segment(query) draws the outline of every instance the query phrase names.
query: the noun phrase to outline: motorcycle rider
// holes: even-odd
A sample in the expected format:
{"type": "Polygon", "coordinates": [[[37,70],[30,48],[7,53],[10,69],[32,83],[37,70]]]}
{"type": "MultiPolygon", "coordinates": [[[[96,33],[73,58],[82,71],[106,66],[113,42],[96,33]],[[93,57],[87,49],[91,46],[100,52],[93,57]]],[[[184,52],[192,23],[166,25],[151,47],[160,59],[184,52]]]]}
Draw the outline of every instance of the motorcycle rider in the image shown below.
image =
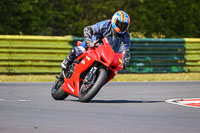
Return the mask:
{"type": "Polygon", "coordinates": [[[128,30],[127,32],[130,22],[130,18],[128,14],[126,12],[122,11],[118,11],[113,15],[112,20],[108,20],[102,21],[90,26],[85,27],[84,30],[84,40],[80,46],[76,47],[73,48],[68,55],[61,64],[61,68],[64,70],[66,70],[69,65],[79,56],[85,52],[88,48],[89,47],[95,47],[95,44],[101,42],[104,37],[107,36],[113,36],[122,37],[122,38],[124,45],[123,60],[125,64],[129,62],[130,60],[130,54],[129,50],[130,46],[130,36],[128,30]]]}

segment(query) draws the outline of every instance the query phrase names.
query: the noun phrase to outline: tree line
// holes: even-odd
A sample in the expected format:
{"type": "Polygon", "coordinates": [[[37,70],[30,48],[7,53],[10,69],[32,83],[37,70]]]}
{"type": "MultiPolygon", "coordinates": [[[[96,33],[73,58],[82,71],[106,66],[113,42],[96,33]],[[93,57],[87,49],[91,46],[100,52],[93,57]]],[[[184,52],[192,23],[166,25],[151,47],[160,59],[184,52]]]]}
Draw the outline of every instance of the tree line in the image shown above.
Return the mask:
{"type": "Polygon", "coordinates": [[[83,28],[88,25],[91,25],[103,20],[110,19],[115,12],[119,10],[123,10],[128,13],[131,19],[131,23],[129,29],[132,37],[163,37],[172,38],[195,37],[200,37],[200,0],[0,0],[0,34],[17,35],[48,35],[61,36],[66,35],[83,36],[83,28]]]}

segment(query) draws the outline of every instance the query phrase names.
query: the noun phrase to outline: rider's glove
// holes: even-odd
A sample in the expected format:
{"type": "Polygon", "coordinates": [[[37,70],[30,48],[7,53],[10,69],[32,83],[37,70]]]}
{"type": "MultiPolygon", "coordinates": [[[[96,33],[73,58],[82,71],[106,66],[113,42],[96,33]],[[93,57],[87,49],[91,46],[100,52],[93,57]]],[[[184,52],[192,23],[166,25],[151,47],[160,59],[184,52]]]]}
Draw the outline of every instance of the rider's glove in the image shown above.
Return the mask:
{"type": "Polygon", "coordinates": [[[124,64],[123,65],[123,69],[126,69],[127,63],[131,62],[130,61],[130,54],[129,50],[125,50],[123,53],[123,58],[124,64]]]}
{"type": "Polygon", "coordinates": [[[96,44],[92,42],[94,41],[87,41],[86,43],[88,47],[94,47],[95,45],[96,44]]]}
{"type": "Polygon", "coordinates": [[[123,60],[125,64],[129,63],[130,61],[130,54],[129,50],[125,50],[124,53],[123,60]]]}
{"type": "Polygon", "coordinates": [[[94,47],[95,46],[95,42],[94,44],[93,41],[89,38],[85,38],[86,45],[89,47],[94,47]]]}

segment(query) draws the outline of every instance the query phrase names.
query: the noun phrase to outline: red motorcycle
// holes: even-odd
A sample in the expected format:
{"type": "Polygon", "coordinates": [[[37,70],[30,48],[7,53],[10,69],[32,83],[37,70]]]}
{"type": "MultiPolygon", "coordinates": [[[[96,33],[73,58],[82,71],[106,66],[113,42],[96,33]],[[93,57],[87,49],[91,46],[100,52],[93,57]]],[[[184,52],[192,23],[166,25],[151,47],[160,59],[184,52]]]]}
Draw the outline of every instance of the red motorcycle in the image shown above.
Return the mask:
{"type": "MultiPolygon", "coordinates": [[[[81,55],[70,65],[69,66],[67,70],[62,72],[57,78],[51,90],[51,94],[54,99],[57,100],[64,100],[68,95],[72,95],[73,96],[78,97],[81,102],[88,102],[98,93],[102,86],[106,84],[108,82],[116,75],[118,70],[122,70],[123,68],[123,43],[121,38],[117,37],[106,37],[102,40],[103,42],[104,43],[98,45],[97,47],[89,48],[86,52],[81,55]]],[[[82,43],[78,41],[77,45],[79,46],[82,43]]]]}

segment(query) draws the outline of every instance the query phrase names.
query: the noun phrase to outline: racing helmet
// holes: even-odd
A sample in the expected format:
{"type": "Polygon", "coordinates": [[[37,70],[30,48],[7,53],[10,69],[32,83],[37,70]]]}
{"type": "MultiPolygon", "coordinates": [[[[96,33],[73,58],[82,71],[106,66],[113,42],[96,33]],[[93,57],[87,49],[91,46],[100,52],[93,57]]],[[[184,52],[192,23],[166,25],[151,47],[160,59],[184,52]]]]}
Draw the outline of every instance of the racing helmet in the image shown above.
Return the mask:
{"type": "Polygon", "coordinates": [[[119,11],[115,13],[112,18],[112,26],[114,30],[118,33],[122,35],[126,32],[129,26],[130,22],[130,18],[128,14],[126,12],[122,11],[119,11]]]}

